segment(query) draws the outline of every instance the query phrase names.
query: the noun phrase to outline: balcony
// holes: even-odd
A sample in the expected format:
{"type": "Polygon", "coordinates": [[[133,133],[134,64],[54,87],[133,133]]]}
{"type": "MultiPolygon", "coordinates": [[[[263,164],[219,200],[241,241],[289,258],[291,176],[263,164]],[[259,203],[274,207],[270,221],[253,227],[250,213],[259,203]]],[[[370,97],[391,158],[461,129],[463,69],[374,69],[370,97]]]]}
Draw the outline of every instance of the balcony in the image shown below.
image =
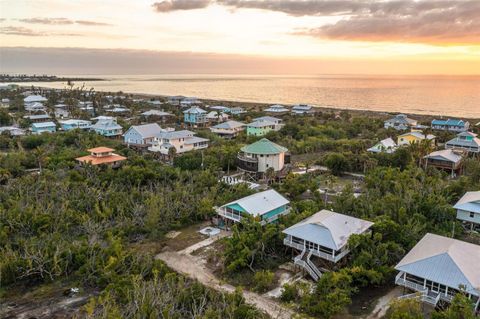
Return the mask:
{"type": "Polygon", "coordinates": [[[405,287],[412,290],[416,291],[416,293],[410,294],[400,297],[400,299],[414,298],[418,298],[423,302],[436,306],[440,299],[447,302],[451,302],[453,298],[453,295],[449,293],[445,293],[434,291],[424,287],[422,284],[419,284],[403,278],[405,274],[404,272],[400,272],[396,277],[395,284],[405,287]]]}
{"type": "MultiPolygon", "coordinates": [[[[348,251],[350,250],[346,249],[344,250],[337,255],[333,255],[328,253],[323,252],[317,249],[311,249],[307,248],[306,251],[311,252],[311,254],[317,257],[336,263],[350,252],[348,251]]],[[[300,244],[293,241],[291,236],[287,236],[283,241],[283,244],[290,247],[294,248],[298,250],[303,251],[305,248],[304,244],[300,244]]]]}
{"type": "Polygon", "coordinates": [[[250,172],[258,172],[258,159],[250,157],[248,157],[241,153],[240,152],[237,156],[237,167],[242,170],[250,172]]]}

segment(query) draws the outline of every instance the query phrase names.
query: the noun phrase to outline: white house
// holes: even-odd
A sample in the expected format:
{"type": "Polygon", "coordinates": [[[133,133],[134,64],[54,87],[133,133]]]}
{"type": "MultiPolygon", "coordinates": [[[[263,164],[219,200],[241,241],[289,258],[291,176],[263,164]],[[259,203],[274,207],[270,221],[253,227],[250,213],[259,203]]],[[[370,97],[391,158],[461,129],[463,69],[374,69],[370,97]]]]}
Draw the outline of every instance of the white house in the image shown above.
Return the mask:
{"type": "Polygon", "coordinates": [[[245,125],[244,123],[231,120],[231,121],[224,122],[211,127],[210,128],[211,132],[223,137],[228,138],[232,138],[236,136],[242,131],[244,130],[245,125]]]}
{"type": "Polygon", "coordinates": [[[216,111],[212,111],[208,113],[207,113],[206,117],[209,122],[214,122],[218,123],[220,122],[227,121],[229,117],[229,115],[225,113],[221,112],[220,113],[216,111]]]}
{"type": "Polygon", "coordinates": [[[48,99],[40,95],[30,95],[24,98],[24,105],[26,110],[28,110],[32,109],[33,106],[36,102],[37,104],[37,108],[39,104],[43,106],[42,102],[43,103],[48,101],[48,99]]]}
{"type": "Polygon", "coordinates": [[[7,132],[12,136],[21,136],[25,135],[26,131],[18,127],[12,126],[6,126],[4,127],[0,127],[0,134],[4,134],[2,133],[7,132]]]}
{"type": "Polygon", "coordinates": [[[445,145],[445,149],[462,149],[468,152],[473,153],[480,153],[480,140],[475,133],[469,132],[461,132],[455,138],[448,141],[445,145]]]}
{"type": "Polygon", "coordinates": [[[394,153],[398,147],[394,140],[391,138],[387,138],[374,145],[374,146],[366,150],[369,152],[376,153],[394,153]]]}
{"type": "Polygon", "coordinates": [[[418,122],[416,120],[408,118],[405,114],[399,114],[388,120],[384,121],[384,128],[388,129],[389,128],[393,128],[397,130],[404,130],[417,126],[418,122]]]}
{"type": "Polygon", "coordinates": [[[338,262],[349,253],[348,241],[352,234],[360,234],[368,232],[373,223],[365,220],[327,210],[321,210],[313,215],[286,229],[282,232],[287,236],[284,239],[284,245],[291,247],[301,252],[298,256],[294,258],[294,264],[299,266],[306,270],[314,280],[318,280],[322,274],[313,261],[311,260],[312,256],[329,261],[334,263],[338,262]]]}
{"type": "Polygon", "coordinates": [[[474,191],[465,193],[463,197],[453,206],[457,211],[457,219],[461,221],[470,226],[470,229],[480,231],[480,191],[474,191]]]}
{"type": "Polygon", "coordinates": [[[156,123],[152,123],[148,124],[131,126],[123,135],[124,139],[124,143],[128,145],[151,145],[155,138],[165,131],[156,123]]]}
{"type": "Polygon", "coordinates": [[[427,233],[401,261],[396,265],[395,269],[399,272],[395,280],[396,284],[414,292],[415,293],[403,296],[400,298],[420,298],[420,300],[433,306],[436,306],[440,300],[447,302],[451,302],[456,293],[463,289],[468,297],[473,301],[477,310],[479,309],[480,293],[480,246],[454,239],[433,234],[427,233]]]}
{"type": "Polygon", "coordinates": [[[209,140],[207,139],[194,136],[195,133],[187,130],[183,130],[179,131],[161,132],[154,140],[148,150],[153,152],[157,152],[165,156],[169,156],[169,148],[175,148],[175,153],[178,154],[184,153],[189,151],[203,149],[208,147],[209,140]]]}
{"type": "Polygon", "coordinates": [[[301,115],[310,114],[314,113],[313,108],[311,105],[303,104],[297,104],[292,107],[291,113],[295,115],[301,115]]]}
{"type": "Polygon", "coordinates": [[[25,110],[29,112],[45,112],[46,110],[46,108],[42,103],[38,102],[33,102],[35,103],[27,104],[25,106],[25,110]]]}
{"type": "Polygon", "coordinates": [[[237,157],[237,167],[242,171],[248,173],[253,177],[263,178],[265,174],[270,168],[276,173],[282,171],[286,164],[289,163],[289,156],[287,155],[288,149],[284,147],[272,142],[265,138],[262,139],[249,145],[242,147],[237,157]]]}
{"type": "Polygon", "coordinates": [[[263,111],[270,113],[285,113],[289,111],[289,109],[282,105],[277,104],[273,105],[272,105],[263,111]]]}
{"type": "Polygon", "coordinates": [[[245,216],[250,216],[259,221],[262,225],[273,222],[281,216],[288,214],[291,210],[289,206],[290,201],[272,189],[266,191],[260,192],[228,203],[216,209],[217,214],[220,218],[217,222],[220,227],[241,221],[245,216]]]}
{"type": "Polygon", "coordinates": [[[194,97],[184,97],[180,102],[180,106],[183,107],[190,107],[195,105],[202,104],[202,103],[198,98],[194,97]]]}

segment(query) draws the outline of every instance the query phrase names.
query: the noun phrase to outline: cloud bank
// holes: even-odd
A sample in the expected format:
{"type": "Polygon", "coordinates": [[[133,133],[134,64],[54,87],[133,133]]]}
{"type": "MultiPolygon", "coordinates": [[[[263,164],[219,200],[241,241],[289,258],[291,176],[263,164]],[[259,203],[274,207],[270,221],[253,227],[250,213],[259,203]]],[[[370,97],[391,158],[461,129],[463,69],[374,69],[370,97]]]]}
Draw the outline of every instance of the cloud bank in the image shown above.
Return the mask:
{"type": "Polygon", "coordinates": [[[180,10],[188,10],[205,8],[213,4],[220,5],[235,9],[256,9],[280,12],[293,16],[334,16],[340,18],[337,22],[308,29],[298,30],[293,34],[311,36],[321,38],[340,40],[361,41],[393,41],[438,44],[480,44],[480,0],[445,0],[441,1],[433,0],[200,0],[196,1],[180,0],[164,0],[153,4],[154,9],[158,12],[164,13],[180,10]]]}
{"type": "Polygon", "coordinates": [[[35,18],[29,18],[19,19],[18,21],[29,24],[33,24],[56,25],[69,25],[76,24],[90,26],[111,26],[111,24],[106,23],[102,22],[86,20],[73,20],[66,18],[61,17],[63,18],[33,17],[35,18]]]}

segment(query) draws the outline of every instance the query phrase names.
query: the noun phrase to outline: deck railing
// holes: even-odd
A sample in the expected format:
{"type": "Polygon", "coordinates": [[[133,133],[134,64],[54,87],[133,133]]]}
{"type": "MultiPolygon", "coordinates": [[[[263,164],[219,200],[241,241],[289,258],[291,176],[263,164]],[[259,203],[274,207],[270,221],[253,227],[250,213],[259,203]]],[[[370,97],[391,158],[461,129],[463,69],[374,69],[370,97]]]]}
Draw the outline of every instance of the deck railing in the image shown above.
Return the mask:
{"type": "MultiPolygon", "coordinates": [[[[349,249],[346,249],[338,254],[339,255],[332,256],[332,254],[326,253],[315,249],[307,248],[307,250],[312,252],[313,255],[318,257],[335,263],[339,261],[342,258],[349,253],[349,249]]],[[[291,237],[289,236],[283,239],[284,246],[285,245],[299,250],[303,250],[305,246],[302,244],[297,243],[293,242],[291,237]]]]}

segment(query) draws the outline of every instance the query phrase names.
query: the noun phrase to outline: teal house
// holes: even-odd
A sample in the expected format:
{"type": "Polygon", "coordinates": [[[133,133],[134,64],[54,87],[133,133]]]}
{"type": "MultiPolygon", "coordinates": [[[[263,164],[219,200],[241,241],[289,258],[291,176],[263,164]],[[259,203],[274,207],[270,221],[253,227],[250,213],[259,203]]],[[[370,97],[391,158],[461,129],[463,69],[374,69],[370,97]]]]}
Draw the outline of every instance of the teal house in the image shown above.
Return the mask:
{"type": "Polygon", "coordinates": [[[207,124],[208,122],[207,116],[207,112],[204,110],[198,107],[195,106],[191,108],[184,111],[183,110],[184,116],[184,123],[193,126],[203,126],[207,124]]]}
{"type": "Polygon", "coordinates": [[[50,121],[48,122],[33,123],[31,126],[31,130],[32,134],[37,134],[35,135],[41,134],[45,132],[49,133],[53,133],[56,132],[56,124],[53,122],[50,121]]]}
{"type": "Polygon", "coordinates": [[[216,209],[216,211],[219,217],[218,222],[219,226],[225,226],[237,222],[241,222],[243,217],[250,216],[257,220],[263,225],[277,220],[280,216],[288,214],[290,211],[289,201],[279,193],[272,189],[254,194],[226,204],[216,209]]]}
{"type": "Polygon", "coordinates": [[[92,126],[92,130],[94,130],[97,134],[108,137],[114,137],[122,135],[123,131],[122,127],[118,124],[115,118],[106,117],[102,118],[99,117],[98,121],[92,126]]]}
{"type": "Polygon", "coordinates": [[[269,131],[279,131],[283,127],[282,120],[274,117],[268,116],[263,117],[255,118],[252,123],[246,124],[246,132],[248,136],[262,136],[266,135],[269,131]]]}

